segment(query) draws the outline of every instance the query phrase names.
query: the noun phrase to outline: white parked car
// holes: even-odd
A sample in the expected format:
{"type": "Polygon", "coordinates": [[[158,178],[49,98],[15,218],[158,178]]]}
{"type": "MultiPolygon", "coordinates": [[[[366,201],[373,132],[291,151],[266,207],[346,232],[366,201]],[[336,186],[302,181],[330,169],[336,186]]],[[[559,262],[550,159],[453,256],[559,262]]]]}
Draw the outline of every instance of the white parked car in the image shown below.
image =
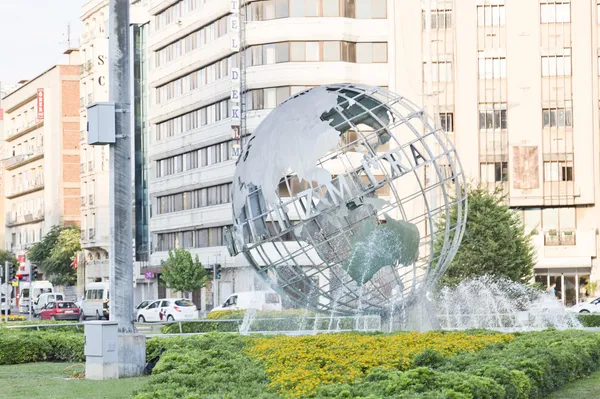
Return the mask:
{"type": "Polygon", "coordinates": [[[225,310],[241,310],[254,309],[259,310],[282,311],[282,302],[281,297],[278,293],[271,291],[251,291],[249,292],[240,292],[230,295],[223,304],[212,309],[211,312],[215,312],[225,310]]]}
{"type": "Polygon", "coordinates": [[[578,313],[596,313],[600,312],[600,297],[587,302],[585,302],[579,303],[569,308],[570,311],[578,313]]]}
{"type": "Polygon", "coordinates": [[[196,305],[188,299],[184,298],[168,298],[152,301],[144,308],[137,309],[137,321],[141,323],[146,322],[175,321],[180,321],[196,319],[198,314],[196,305]]]}

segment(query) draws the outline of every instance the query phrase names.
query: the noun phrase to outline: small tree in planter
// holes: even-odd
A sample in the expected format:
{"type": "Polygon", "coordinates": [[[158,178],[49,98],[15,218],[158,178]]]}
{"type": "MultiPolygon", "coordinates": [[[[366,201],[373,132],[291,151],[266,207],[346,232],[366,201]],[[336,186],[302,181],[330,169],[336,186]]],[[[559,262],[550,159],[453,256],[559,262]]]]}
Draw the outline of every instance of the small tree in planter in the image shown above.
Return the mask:
{"type": "Polygon", "coordinates": [[[587,292],[590,297],[594,297],[596,292],[598,288],[598,283],[597,281],[591,282],[589,279],[584,286],[587,292]]]}

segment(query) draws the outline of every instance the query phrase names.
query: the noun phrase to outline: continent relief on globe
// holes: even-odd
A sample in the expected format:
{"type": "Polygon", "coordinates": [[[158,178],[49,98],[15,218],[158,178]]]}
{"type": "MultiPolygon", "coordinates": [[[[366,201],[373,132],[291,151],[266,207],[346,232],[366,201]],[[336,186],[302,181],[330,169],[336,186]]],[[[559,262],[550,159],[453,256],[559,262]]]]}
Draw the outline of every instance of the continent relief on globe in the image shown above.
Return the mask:
{"type": "Polygon", "coordinates": [[[343,263],[343,268],[354,281],[360,286],[370,281],[379,270],[387,266],[394,266],[398,264],[407,265],[411,264],[418,258],[420,237],[420,233],[415,225],[404,221],[398,221],[385,214],[386,223],[380,224],[363,223],[360,229],[352,238],[352,249],[350,255],[343,263]]]}

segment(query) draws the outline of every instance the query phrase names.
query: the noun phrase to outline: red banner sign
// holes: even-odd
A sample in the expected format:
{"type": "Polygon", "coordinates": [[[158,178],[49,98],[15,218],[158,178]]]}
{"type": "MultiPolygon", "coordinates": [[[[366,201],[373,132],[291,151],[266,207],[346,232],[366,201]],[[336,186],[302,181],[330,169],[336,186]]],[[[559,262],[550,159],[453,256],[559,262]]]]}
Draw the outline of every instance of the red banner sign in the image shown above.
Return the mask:
{"type": "Polygon", "coordinates": [[[24,255],[18,255],[18,262],[20,263],[24,263],[26,260],[26,256],[24,255]]]}
{"type": "Polygon", "coordinates": [[[37,119],[40,120],[40,121],[44,119],[44,89],[42,88],[38,88],[37,91],[37,119]]]}

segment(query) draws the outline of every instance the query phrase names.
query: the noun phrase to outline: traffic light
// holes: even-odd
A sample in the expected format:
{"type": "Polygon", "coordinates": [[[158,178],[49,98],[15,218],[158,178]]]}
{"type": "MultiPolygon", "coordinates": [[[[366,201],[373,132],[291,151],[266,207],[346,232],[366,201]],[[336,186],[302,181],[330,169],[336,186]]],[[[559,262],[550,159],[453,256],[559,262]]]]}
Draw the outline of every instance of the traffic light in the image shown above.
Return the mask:
{"type": "Polygon", "coordinates": [[[36,281],[38,273],[38,266],[36,265],[32,265],[31,276],[31,281],[36,281]]]}
{"type": "Polygon", "coordinates": [[[9,265],[9,273],[8,278],[11,279],[15,276],[15,272],[16,272],[14,263],[13,265],[11,262],[9,265]]]}
{"type": "Polygon", "coordinates": [[[216,264],[215,267],[215,277],[216,279],[220,279],[221,277],[221,266],[220,264],[216,264]]]}

